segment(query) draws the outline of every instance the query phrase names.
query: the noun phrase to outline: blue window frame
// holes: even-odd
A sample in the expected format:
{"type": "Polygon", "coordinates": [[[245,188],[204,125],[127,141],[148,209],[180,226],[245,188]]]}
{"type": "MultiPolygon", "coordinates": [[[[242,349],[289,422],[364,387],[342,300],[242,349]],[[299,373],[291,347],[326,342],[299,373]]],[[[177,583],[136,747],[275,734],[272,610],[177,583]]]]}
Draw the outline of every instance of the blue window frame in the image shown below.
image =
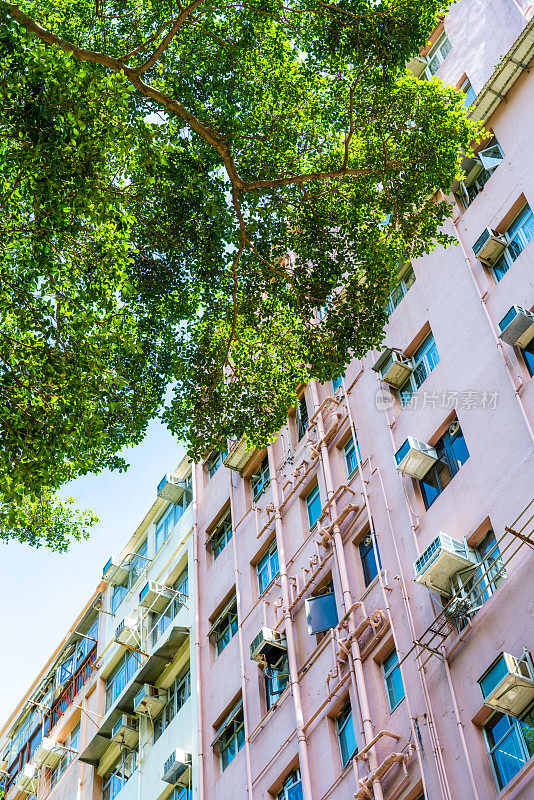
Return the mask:
{"type": "Polygon", "coordinates": [[[296,416],[295,418],[297,434],[297,440],[300,441],[305,435],[309,423],[309,419],[307,406],[305,397],[303,394],[299,400],[298,400],[296,408],[296,416]]]}
{"type": "Polygon", "coordinates": [[[521,352],[528,371],[532,377],[534,374],[534,341],[531,341],[521,352]]]}
{"type": "Polygon", "coordinates": [[[275,663],[266,666],[264,672],[267,711],[277,702],[277,701],[288,685],[289,681],[289,663],[287,653],[284,653],[275,663]]]}
{"type": "Polygon", "coordinates": [[[335,394],[338,389],[342,386],[343,378],[343,376],[339,376],[341,377],[333,378],[331,381],[332,390],[334,394],[335,394]]]}
{"type": "Polygon", "coordinates": [[[137,752],[134,750],[126,750],[121,754],[113,767],[104,777],[103,781],[102,800],[114,800],[136,769],[137,763],[137,752]]]}
{"type": "Polygon", "coordinates": [[[232,537],[232,525],[231,512],[229,511],[221,521],[220,521],[210,537],[209,543],[214,561],[219,556],[232,537]]]}
{"type": "Polygon", "coordinates": [[[365,586],[369,586],[370,584],[378,574],[378,569],[381,568],[380,555],[378,551],[378,566],[377,562],[371,534],[367,534],[359,545],[359,552],[364,576],[365,586]]]}
{"type": "Polygon", "coordinates": [[[534,754],[534,707],[531,707],[521,719],[516,719],[500,712],[494,713],[484,727],[484,733],[490,761],[498,789],[502,789],[534,754]]]}
{"type": "Polygon", "coordinates": [[[268,458],[266,455],[263,459],[258,472],[251,476],[251,480],[253,501],[255,502],[267,488],[270,482],[270,474],[269,469],[268,458]]]}
{"type": "Polygon", "coordinates": [[[385,682],[388,700],[389,710],[393,711],[403,699],[405,694],[400,668],[398,661],[398,654],[394,649],[387,657],[382,664],[383,677],[385,682]]]}
{"type": "Polygon", "coordinates": [[[215,474],[224,461],[227,456],[227,451],[215,450],[210,456],[207,462],[207,467],[210,480],[215,474]]]}
{"type": "Polygon", "coordinates": [[[212,630],[214,637],[217,656],[224,650],[238,630],[238,623],[237,600],[233,599],[213,625],[212,630]]]}
{"type": "Polygon", "coordinates": [[[500,281],[517,258],[522,251],[534,236],[534,216],[529,205],[526,204],[503,235],[508,243],[506,248],[503,253],[493,267],[493,274],[496,281],[500,281]]]}
{"type": "Polygon", "coordinates": [[[279,573],[279,566],[276,542],[274,540],[268,550],[258,563],[257,565],[258,589],[260,597],[263,594],[274,579],[279,573]]]}
{"type": "Polygon", "coordinates": [[[341,761],[343,770],[358,751],[354,728],[352,712],[351,706],[349,701],[344,707],[336,720],[336,727],[340,750],[341,761]]]}
{"type": "Polygon", "coordinates": [[[439,496],[469,457],[469,452],[462,431],[456,420],[450,425],[448,430],[434,446],[439,460],[419,482],[425,506],[427,510],[439,496]]]}
{"type": "Polygon", "coordinates": [[[356,448],[355,446],[354,439],[351,437],[344,446],[343,453],[347,476],[349,479],[354,474],[358,467],[358,460],[362,461],[361,453],[357,439],[356,440],[356,448]],[[355,454],[357,449],[357,455],[355,454]]]}
{"type": "Polygon", "coordinates": [[[399,397],[403,406],[407,404],[415,393],[433,370],[440,360],[433,334],[430,332],[423,342],[415,352],[412,358],[414,366],[413,371],[399,391],[399,397]]]}
{"type": "Polygon", "coordinates": [[[137,656],[132,652],[128,651],[121,659],[106,682],[106,701],[105,710],[107,711],[113,704],[131,680],[140,665],[137,656]]]}
{"type": "Polygon", "coordinates": [[[462,84],[460,90],[464,95],[464,106],[467,108],[473,103],[476,98],[476,93],[467,77],[462,84]]]}
{"type": "Polygon", "coordinates": [[[390,293],[386,306],[386,313],[389,317],[398,306],[409,290],[415,281],[415,275],[412,267],[410,265],[402,274],[397,284],[390,293]]]}
{"type": "Polygon", "coordinates": [[[450,51],[451,49],[451,43],[445,31],[439,38],[433,46],[426,57],[427,65],[425,72],[427,78],[430,79],[434,75],[441,65],[450,51]]]}
{"type": "Polygon", "coordinates": [[[151,630],[152,640],[152,646],[155,646],[158,640],[166,630],[170,624],[187,601],[189,595],[188,586],[188,571],[187,566],[172,586],[173,594],[173,598],[161,613],[152,616],[152,626],[151,630]]]}
{"type": "Polygon", "coordinates": [[[244,744],[245,738],[244,719],[242,703],[241,700],[231,713],[218,731],[217,741],[219,748],[219,754],[221,767],[221,771],[224,771],[235,757],[244,744]]]}
{"type": "Polygon", "coordinates": [[[191,694],[190,664],[187,664],[180,672],[169,688],[168,693],[168,700],[162,712],[154,724],[153,741],[156,742],[163,732],[171,723],[191,694]]]}
{"type": "Polygon", "coordinates": [[[297,769],[292,772],[289,775],[285,780],[280,791],[277,796],[276,800],[303,800],[303,793],[300,775],[300,771],[297,769]]]}
{"type": "Polygon", "coordinates": [[[306,505],[309,527],[311,531],[314,528],[321,514],[321,499],[318,485],[316,485],[308,495],[306,498],[306,505]]]}
{"type": "Polygon", "coordinates": [[[80,723],[79,721],[62,744],[65,749],[60,760],[50,773],[50,790],[55,786],[77,754],[79,747],[80,723]]]}

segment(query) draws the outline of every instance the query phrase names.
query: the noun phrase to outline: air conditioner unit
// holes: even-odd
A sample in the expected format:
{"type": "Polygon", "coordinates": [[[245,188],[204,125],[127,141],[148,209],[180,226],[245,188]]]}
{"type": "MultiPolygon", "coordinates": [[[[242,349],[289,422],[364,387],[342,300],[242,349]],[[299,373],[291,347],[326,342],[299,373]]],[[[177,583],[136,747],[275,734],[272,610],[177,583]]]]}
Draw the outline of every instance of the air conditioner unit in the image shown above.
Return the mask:
{"type": "Polygon", "coordinates": [[[149,684],[145,684],[137,694],[134,699],[134,713],[140,715],[144,715],[148,716],[152,719],[156,718],[163,709],[167,701],[167,690],[155,687],[149,684]]]}
{"type": "Polygon", "coordinates": [[[32,794],[36,793],[38,785],[38,777],[36,765],[28,762],[18,774],[13,784],[12,785],[16,792],[22,792],[28,794],[32,794]]]}
{"type": "Polygon", "coordinates": [[[111,733],[111,741],[116,744],[123,745],[131,749],[135,748],[139,740],[138,720],[135,716],[124,714],[122,716],[113,727],[111,733]]]}
{"type": "Polygon", "coordinates": [[[506,343],[510,345],[525,348],[531,342],[534,337],[534,314],[516,305],[514,305],[500,322],[499,327],[500,332],[499,337],[506,343]]]}
{"type": "Polygon", "coordinates": [[[191,768],[192,760],[191,754],[186,752],[180,748],[176,748],[165,762],[163,770],[162,780],[170,784],[174,785],[178,783],[183,782],[188,785],[189,772],[191,768]]]}
{"type": "Polygon", "coordinates": [[[174,502],[179,501],[187,488],[186,481],[174,479],[174,477],[170,474],[165,474],[157,487],[157,497],[174,502]]]}
{"type": "Polygon", "coordinates": [[[470,567],[475,568],[477,564],[473,552],[466,544],[440,532],[414,563],[415,582],[423,584],[445,596],[451,596],[451,578],[457,573],[470,567]]]}
{"type": "Polygon", "coordinates": [[[260,663],[271,663],[277,660],[282,652],[287,651],[287,647],[285,635],[264,626],[250,644],[250,655],[251,659],[260,663]]]}
{"type": "Polygon", "coordinates": [[[414,77],[419,78],[423,75],[427,65],[426,59],[420,56],[414,56],[406,62],[406,68],[414,77]]]}
{"type": "Polygon", "coordinates": [[[115,635],[115,639],[123,644],[127,644],[139,638],[138,627],[138,614],[134,614],[124,618],[116,629],[115,635]]]}
{"type": "Polygon", "coordinates": [[[401,446],[395,455],[396,467],[399,472],[409,475],[414,478],[419,479],[423,479],[433,465],[439,460],[435,449],[427,444],[412,437],[408,437],[401,446]]]}
{"type": "Polygon", "coordinates": [[[404,356],[400,353],[392,348],[386,348],[372,368],[375,372],[379,373],[382,380],[389,385],[396,389],[401,388],[413,371],[413,363],[411,359],[404,356]]]}
{"type": "Polygon", "coordinates": [[[488,227],[483,232],[473,246],[473,251],[476,257],[482,262],[491,266],[495,263],[507,245],[507,242],[505,238],[488,227]]]}
{"type": "Polygon", "coordinates": [[[507,653],[502,653],[498,659],[479,681],[484,697],[484,703],[492,708],[515,717],[519,716],[534,699],[534,670],[530,656],[526,651],[520,659],[507,653]]]}
{"type": "Polygon", "coordinates": [[[126,580],[129,574],[129,567],[128,563],[122,563],[123,561],[120,556],[112,556],[105,565],[103,571],[103,580],[106,581],[112,585],[120,585],[126,580]]]}
{"type": "Polygon", "coordinates": [[[159,613],[163,611],[169,604],[173,598],[173,594],[165,587],[150,579],[142,589],[139,595],[139,602],[142,607],[148,608],[152,611],[159,613]]]}
{"type": "Polygon", "coordinates": [[[54,767],[59,761],[64,752],[63,748],[53,739],[49,737],[43,737],[43,738],[37,747],[31,759],[31,763],[35,765],[38,768],[42,766],[50,767],[54,767]]]}

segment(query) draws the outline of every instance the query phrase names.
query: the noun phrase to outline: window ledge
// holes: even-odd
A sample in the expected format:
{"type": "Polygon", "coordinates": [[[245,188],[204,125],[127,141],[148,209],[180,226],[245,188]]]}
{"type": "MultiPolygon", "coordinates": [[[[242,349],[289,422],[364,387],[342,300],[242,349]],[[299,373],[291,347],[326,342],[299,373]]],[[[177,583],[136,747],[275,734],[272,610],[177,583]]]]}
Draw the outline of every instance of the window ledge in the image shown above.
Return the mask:
{"type": "Polygon", "coordinates": [[[495,798],[495,800],[504,800],[504,798],[509,797],[511,793],[521,782],[530,771],[534,765],[534,756],[532,756],[515,775],[503,788],[495,798]]]}

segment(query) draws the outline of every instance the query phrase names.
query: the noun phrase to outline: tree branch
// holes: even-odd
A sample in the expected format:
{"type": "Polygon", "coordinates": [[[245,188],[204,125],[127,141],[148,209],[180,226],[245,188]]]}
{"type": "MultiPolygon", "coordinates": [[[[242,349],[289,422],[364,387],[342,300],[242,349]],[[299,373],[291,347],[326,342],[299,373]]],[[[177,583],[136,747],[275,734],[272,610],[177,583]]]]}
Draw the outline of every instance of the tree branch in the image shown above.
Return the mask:
{"type": "Polygon", "coordinates": [[[141,74],[151,68],[169,45],[176,34],[185,22],[188,16],[200,5],[205,1],[203,0],[194,0],[190,5],[183,9],[169,31],[152,55],[146,62],[136,69],[137,74],[141,74]]]}

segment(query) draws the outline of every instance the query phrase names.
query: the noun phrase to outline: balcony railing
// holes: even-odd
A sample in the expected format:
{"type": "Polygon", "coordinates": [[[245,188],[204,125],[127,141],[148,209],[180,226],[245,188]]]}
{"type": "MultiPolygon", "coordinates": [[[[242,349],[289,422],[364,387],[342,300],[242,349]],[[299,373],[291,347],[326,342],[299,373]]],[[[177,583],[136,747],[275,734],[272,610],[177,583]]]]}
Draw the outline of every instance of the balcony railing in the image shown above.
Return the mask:
{"type": "Polygon", "coordinates": [[[49,730],[51,730],[59,720],[62,715],[73,701],[74,698],[93,672],[96,659],[96,652],[97,648],[96,643],[84,660],[70,678],[62,692],[57,699],[52,705],[50,711],[50,721],[49,730]]]}

